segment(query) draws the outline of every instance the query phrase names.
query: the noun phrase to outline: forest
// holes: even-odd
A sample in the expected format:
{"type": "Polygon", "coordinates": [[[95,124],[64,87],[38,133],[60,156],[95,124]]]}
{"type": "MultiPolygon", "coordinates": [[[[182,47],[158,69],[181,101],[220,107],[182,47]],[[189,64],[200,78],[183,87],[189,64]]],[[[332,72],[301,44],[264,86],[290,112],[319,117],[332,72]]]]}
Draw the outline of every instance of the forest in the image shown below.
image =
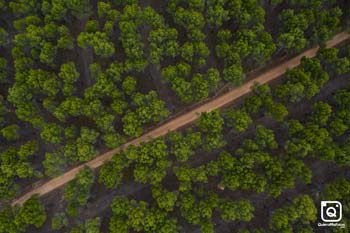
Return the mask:
{"type": "Polygon", "coordinates": [[[151,233],[202,232],[273,233],[350,232],[350,48],[349,39],[333,46],[325,46],[336,35],[348,31],[350,3],[344,0],[105,0],[0,0],[0,233],[45,233],[49,232],[70,233],[116,233],[139,232],[151,233]],[[303,57],[295,68],[287,69],[278,79],[266,84],[255,83],[248,94],[242,96],[228,106],[208,112],[202,112],[194,123],[141,143],[136,146],[126,144],[180,115],[225,93],[239,88],[267,70],[276,67],[315,46],[320,46],[315,57],[303,57]],[[320,221],[320,204],[321,200],[336,200],[342,203],[344,228],[321,228],[316,224],[320,221]],[[44,195],[34,195],[22,204],[12,205],[13,201],[48,181],[59,177],[79,166],[84,166],[72,180],[44,195]],[[87,166],[88,162],[116,148],[122,149],[97,169],[87,166]]]}

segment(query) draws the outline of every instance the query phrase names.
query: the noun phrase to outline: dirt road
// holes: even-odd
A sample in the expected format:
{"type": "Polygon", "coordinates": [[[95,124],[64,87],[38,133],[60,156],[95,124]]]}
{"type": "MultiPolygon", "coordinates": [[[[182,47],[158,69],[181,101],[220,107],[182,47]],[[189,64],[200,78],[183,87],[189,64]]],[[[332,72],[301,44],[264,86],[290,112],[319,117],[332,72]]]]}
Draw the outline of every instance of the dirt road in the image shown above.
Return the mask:
{"type": "MultiPolygon", "coordinates": [[[[13,204],[11,205],[22,204],[34,194],[43,195],[48,193],[62,186],[73,179],[80,170],[87,166],[88,166],[94,169],[103,165],[103,163],[111,159],[113,155],[118,154],[122,149],[132,145],[138,146],[142,142],[150,141],[150,139],[165,135],[170,131],[173,131],[194,122],[199,117],[200,113],[207,112],[220,108],[231,103],[240,97],[250,92],[252,86],[256,83],[264,84],[274,80],[281,76],[289,69],[291,69],[299,65],[302,57],[314,57],[318,51],[318,47],[308,50],[297,56],[265,72],[248,82],[238,88],[232,90],[227,93],[199,106],[192,110],[177,117],[170,121],[119,147],[101,155],[90,161],[68,171],[60,176],[49,181],[40,186],[33,189],[11,203],[13,204]]],[[[342,42],[350,38],[349,33],[343,32],[334,36],[334,38],[327,42],[327,47],[333,47],[342,42]]]]}

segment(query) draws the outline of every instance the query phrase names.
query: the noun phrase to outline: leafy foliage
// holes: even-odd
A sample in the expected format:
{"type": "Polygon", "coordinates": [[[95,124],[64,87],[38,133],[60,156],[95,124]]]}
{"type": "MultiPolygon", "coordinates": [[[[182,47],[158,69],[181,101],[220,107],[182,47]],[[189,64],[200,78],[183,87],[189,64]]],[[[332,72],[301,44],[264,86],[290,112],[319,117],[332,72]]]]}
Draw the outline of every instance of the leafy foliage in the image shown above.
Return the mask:
{"type": "Polygon", "coordinates": [[[87,204],[88,198],[89,198],[90,190],[94,182],[94,175],[93,171],[88,168],[85,168],[79,172],[75,179],[69,183],[65,189],[64,196],[65,198],[68,202],[67,212],[69,216],[75,216],[78,214],[77,209],[79,206],[83,206],[87,204]]]}

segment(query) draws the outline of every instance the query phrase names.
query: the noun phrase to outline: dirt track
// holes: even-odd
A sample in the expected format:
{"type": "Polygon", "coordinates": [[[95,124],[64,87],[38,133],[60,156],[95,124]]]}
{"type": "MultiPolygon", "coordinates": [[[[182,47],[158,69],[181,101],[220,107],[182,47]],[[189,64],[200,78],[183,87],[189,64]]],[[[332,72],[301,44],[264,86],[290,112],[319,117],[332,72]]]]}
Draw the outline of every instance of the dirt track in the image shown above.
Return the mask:
{"type": "MultiPolygon", "coordinates": [[[[280,65],[265,72],[250,81],[247,82],[240,87],[232,90],[227,93],[199,106],[192,110],[177,117],[172,120],[125,144],[120,147],[109,151],[88,162],[83,164],[68,171],[60,176],[49,181],[40,186],[33,189],[11,203],[13,204],[11,205],[22,204],[34,194],[43,195],[48,193],[62,186],[73,179],[80,170],[86,166],[88,166],[94,169],[103,165],[103,163],[111,159],[113,155],[119,153],[121,149],[125,148],[130,145],[138,146],[142,142],[150,141],[150,139],[165,135],[170,131],[173,131],[191,123],[198,119],[200,113],[207,112],[220,108],[231,103],[240,97],[250,92],[251,91],[251,87],[254,83],[258,83],[262,84],[267,83],[276,79],[285,73],[287,69],[291,69],[299,65],[302,57],[314,57],[318,51],[318,47],[308,50],[297,56],[285,62],[280,65]]],[[[331,40],[327,42],[327,47],[333,47],[342,42],[350,38],[349,33],[343,32],[338,34],[331,40]]]]}

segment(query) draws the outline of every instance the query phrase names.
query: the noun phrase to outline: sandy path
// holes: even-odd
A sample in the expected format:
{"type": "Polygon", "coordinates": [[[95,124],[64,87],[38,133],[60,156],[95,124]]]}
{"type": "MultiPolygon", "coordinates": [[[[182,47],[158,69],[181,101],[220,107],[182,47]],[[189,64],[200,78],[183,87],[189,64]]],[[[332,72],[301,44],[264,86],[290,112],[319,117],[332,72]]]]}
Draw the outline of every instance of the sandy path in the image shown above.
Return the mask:
{"type": "MultiPolygon", "coordinates": [[[[33,189],[11,203],[13,204],[11,205],[22,204],[34,194],[43,195],[48,193],[57,188],[62,186],[73,179],[80,170],[87,166],[93,168],[97,168],[103,165],[103,163],[111,159],[113,155],[119,153],[124,148],[130,145],[138,146],[142,142],[150,141],[150,139],[165,135],[170,131],[173,131],[191,123],[198,119],[200,113],[207,112],[220,108],[231,103],[240,97],[250,92],[253,84],[258,83],[262,84],[267,83],[276,79],[285,73],[289,69],[291,69],[299,65],[302,57],[314,57],[318,51],[318,47],[308,50],[297,56],[263,73],[250,81],[247,82],[241,86],[232,90],[227,93],[199,106],[192,110],[179,116],[168,122],[125,144],[120,147],[109,151],[88,162],[74,168],[68,171],[60,176],[49,181],[40,186],[33,189]]],[[[349,33],[343,32],[334,36],[334,38],[327,42],[327,47],[333,47],[350,38],[349,33]]]]}

